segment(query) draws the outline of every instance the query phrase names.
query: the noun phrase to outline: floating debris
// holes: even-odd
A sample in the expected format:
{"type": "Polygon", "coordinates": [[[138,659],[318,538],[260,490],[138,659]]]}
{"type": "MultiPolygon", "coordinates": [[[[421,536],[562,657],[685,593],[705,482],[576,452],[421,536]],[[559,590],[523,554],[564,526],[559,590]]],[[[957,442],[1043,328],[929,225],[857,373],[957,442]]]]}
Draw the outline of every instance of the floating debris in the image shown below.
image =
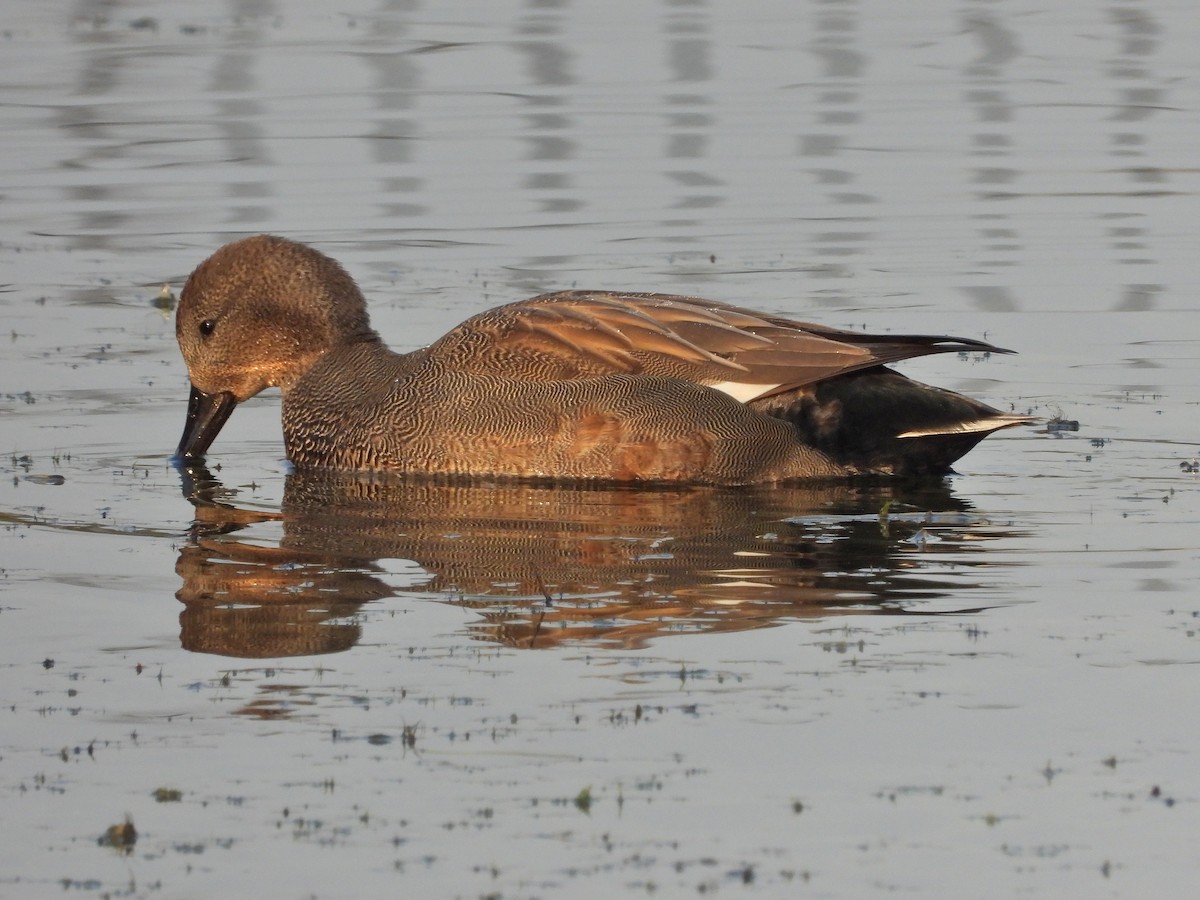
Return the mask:
{"type": "Polygon", "coordinates": [[[151,303],[155,308],[165,313],[169,313],[173,312],[177,303],[177,297],[173,292],[169,284],[163,284],[159,292],[154,298],[151,303]]]}
{"type": "Polygon", "coordinates": [[[64,476],[55,474],[55,475],[32,474],[23,476],[23,480],[34,484],[51,485],[64,485],[66,480],[64,476]]]}
{"type": "Polygon", "coordinates": [[[131,818],[127,816],[123,823],[110,826],[98,840],[99,846],[108,846],[127,854],[131,852],[137,840],[137,833],[131,818]]]}
{"type": "Polygon", "coordinates": [[[901,542],[911,544],[919,548],[923,548],[930,543],[937,543],[943,540],[940,536],[926,529],[921,529],[909,537],[901,542]]]}
{"type": "Polygon", "coordinates": [[[573,800],[574,805],[582,812],[586,814],[590,813],[593,800],[590,786],[582,789],[573,800]]]}
{"type": "Polygon", "coordinates": [[[1056,416],[1048,421],[1046,425],[1046,433],[1057,434],[1067,432],[1077,432],[1080,428],[1080,424],[1078,420],[1070,420],[1060,416],[1056,416]]]}

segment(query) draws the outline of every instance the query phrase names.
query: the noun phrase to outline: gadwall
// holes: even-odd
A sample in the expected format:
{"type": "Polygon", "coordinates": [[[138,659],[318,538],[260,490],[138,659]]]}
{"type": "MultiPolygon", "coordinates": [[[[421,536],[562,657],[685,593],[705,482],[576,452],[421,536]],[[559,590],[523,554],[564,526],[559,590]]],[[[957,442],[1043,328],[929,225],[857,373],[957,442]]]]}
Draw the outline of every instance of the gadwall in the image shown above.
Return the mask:
{"type": "Polygon", "coordinates": [[[189,408],[176,460],[202,459],[236,404],[276,385],[283,393],[282,421],[287,454],[296,467],[563,480],[737,484],[859,475],[938,475],[992,431],[1031,421],[946,390],[911,381],[883,364],[939,352],[1007,352],[980,340],[920,335],[871,335],[807,324],[698,298],[661,294],[579,291],[556,292],[493,309],[471,318],[429,346],[403,355],[390,351],[370,327],[364,296],[340,264],[309,246],[262,234],[226,245],[197,267],[183,289],[176,317],[176,335],[192,381],[189,408]]]}

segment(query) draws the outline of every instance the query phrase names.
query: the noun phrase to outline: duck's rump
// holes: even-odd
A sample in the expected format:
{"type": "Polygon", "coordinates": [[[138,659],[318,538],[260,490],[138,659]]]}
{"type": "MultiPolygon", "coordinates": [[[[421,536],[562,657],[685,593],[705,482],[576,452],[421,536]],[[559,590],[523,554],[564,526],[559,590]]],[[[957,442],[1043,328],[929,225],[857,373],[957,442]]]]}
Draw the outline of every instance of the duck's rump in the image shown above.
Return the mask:
{"type": "Polygon", "coordinates": [[[983,403],[954,392],[917,382],[883,366],[852,372],[748,402],[751,408],[788,422],[796,428],[801,442],[849,469],[864,473],[902,475],[942,475],[951,471],[951,465],[993,431],[1031,421],[1028,417],[1003,413],[983,403]]]}

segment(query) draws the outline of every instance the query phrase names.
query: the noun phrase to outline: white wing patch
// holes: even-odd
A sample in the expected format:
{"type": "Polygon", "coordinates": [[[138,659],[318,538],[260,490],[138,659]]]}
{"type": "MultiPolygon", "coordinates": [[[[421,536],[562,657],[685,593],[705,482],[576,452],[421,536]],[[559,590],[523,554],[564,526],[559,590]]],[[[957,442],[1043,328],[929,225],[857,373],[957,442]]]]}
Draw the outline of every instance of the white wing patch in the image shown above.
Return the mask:
{"type": "Polygon", "coordinates": [[[741,402],[746,403],[771,392],[778,388],[780,384],[749,383],[733,381],[727,381],[709,385],[709,386],[728,395],[741,402]]]}

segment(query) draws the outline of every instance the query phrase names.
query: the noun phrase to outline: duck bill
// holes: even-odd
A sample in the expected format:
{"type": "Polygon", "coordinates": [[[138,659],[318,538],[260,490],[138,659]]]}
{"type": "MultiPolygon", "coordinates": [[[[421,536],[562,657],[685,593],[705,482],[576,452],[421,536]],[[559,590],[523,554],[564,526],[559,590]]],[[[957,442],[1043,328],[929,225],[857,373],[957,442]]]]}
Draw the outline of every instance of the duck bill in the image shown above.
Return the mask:
{"type": "Polygon", "coordinates": [[[232,393],[224,392],[207,394],[192,385],[184,431],[173,459],[178,463],[186,463],[203,457],[238,403],[232,393]]]}

